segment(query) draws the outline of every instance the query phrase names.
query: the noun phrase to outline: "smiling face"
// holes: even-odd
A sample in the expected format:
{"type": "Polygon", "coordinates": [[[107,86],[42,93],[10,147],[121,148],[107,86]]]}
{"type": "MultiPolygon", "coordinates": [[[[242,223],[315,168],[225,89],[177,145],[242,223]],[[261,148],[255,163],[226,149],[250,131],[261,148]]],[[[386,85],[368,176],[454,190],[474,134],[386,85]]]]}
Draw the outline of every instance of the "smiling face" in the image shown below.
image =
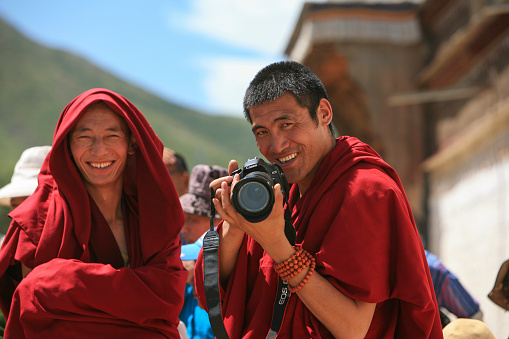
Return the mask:
{"type": "Polygon", "coordinates": [[[299,105],[293,95],[288,93],[273,101],[250,108],[250,115],[252,122],[252,129],[255,136],[257,145],[260,151],[270,162],[279,164],[284,172],[288,182],[298,184],[301,195],[308,189],[323,159],[335,147],[335,141],[328,126],[332,119],[332,108],[326,99],[321,99],[317,112],[317,123],[312,119],[307,109],[299,105]]]}
{"type": "Polygon", "coordinates": [[[80,118],[70,133],[69,139],[72,156],[88,190],[95,189],[109,188],[118,189],[122,189],[122,177],[125,166],[128,153],[134,153],[134,138],[130,137],[129,129],[123,119],[105,104],[101,102],[89,106],[85,112],[80,118]]]}

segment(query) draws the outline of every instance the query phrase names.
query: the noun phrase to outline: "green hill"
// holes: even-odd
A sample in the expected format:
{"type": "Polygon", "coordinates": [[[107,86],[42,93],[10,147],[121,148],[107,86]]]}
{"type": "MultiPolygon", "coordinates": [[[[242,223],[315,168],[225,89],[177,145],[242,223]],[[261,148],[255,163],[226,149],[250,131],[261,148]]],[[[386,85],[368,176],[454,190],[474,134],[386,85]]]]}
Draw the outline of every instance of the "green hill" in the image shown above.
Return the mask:
{"type": "MultiPolygon", "coordinates": [[[[229,160],[234,158],[244,162],[248,157],[259,156],[249,125],[244,119],[225,116],[212,116],[171,103],[126,82],[101,69],[82,58],[62,50],[51,49],[36,43],[25,37],[0,18],[0,151],[1,155],[0,170],[0,187],[9,182],[15,163],[24,149],[37,145],[51,144],[55,126],[58,118],[65,105],[79,94],[91,88],[98,87],[107,88],[123,95],[135,104],[143,113],[165,145],[184,155],[190,168],[199,163],[214,164],[226,166],[229,160]]],[[[0,222],[3,222],[4,211],[0,210],[0,222]]]]}

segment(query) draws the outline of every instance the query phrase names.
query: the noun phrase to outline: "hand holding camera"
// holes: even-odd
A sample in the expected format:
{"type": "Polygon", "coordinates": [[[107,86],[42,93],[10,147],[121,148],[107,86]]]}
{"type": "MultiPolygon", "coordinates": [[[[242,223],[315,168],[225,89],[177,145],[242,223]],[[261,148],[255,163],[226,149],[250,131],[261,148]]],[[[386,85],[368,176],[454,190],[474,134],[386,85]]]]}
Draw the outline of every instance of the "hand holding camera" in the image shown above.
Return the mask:
{"type": "Polygon", "coordinates": [[[241,169],[237,169],[239,165],[234,161],[230,162],[229,171],[233,170],[231,177],[218,179],[211,183],[211,188],[217,188],[220,183],[220,188],[216,190],[216,199],[214,205],[224,221],[228,223],[227,228],[229,233],[232,226],[246,232],[254,239],[261,244],[278,240],[284,233],[284,224],[283,195],[288,192],[289,186],[282,170],[277,164],[269,164],[258,157],[247,161],[241,169]],[[277,205],[275,213],[271,216],[273,209],[277,205]]]}
{"type": "Polygon", "coordinates": [[[273,187],[277,184],[281,184],[281,189],[283,196],[289,190],[289,186],[285,176],[280,166],[276,164],[267,164],[264,160],[257,158],[247,160],[243,168],[231,173],[234,175],[238,173],[240,179],[233,188],[231,195],[231,200],[235,210],[243,216],[248,222],[255,223],[265,220],[270,214],[274,205],[275,199],[273,187]]]}

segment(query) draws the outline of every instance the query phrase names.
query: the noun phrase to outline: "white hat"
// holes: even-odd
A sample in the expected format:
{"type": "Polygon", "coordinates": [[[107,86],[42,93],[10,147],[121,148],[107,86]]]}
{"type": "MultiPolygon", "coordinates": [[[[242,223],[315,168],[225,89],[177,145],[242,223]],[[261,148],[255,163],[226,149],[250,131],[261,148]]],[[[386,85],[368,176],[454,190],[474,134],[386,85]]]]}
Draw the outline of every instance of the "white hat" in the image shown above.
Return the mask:
{"type": "Polygon", "coordinates": [[[474,319],[462,318],[458,318],[453,321],[447,325],[443,329],[443,333],[444,339],[497,339],[485,323],[479,320],[474,319]]]}
{"type": "Polygon", "coordinates": [[[36,146],[25,150],[16,164],[14,170],[10,183],[0,189],[0,205],[10,205],[10,199],[16,197],[21,197],[30,196],[35,190],[37,188],[38,182],[37,178],[45,158],[52,146],[36,146]]]}

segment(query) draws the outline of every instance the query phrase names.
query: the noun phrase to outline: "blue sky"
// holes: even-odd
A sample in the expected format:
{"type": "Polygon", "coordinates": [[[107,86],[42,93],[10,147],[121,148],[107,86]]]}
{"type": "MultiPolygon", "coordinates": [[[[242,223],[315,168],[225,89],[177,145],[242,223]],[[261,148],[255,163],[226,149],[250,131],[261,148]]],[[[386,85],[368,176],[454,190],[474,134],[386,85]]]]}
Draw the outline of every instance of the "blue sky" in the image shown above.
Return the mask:
{"type": "Polygon", "coordinates": [[[93,0],[82,1],[61,0],[1,0],[0,5],[0,16],[30,38],[46,46],[65,50],[81,56],[117,76],[168,100],[212,114],[227,114],[241,117],[243,92],[256,72],[265,65],[286,58],[283,53],[301,11],[304,0],[258,0],[254,1],[218,0],[93,0]]]}

